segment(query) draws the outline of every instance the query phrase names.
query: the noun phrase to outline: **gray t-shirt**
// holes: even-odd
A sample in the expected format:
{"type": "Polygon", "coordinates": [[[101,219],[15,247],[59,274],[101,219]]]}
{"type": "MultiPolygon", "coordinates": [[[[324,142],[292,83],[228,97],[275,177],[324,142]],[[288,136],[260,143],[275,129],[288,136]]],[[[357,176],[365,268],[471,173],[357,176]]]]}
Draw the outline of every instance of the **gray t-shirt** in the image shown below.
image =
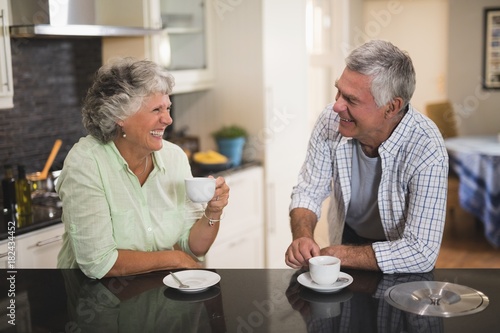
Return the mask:
{"type": "Polygon", "coordinates": [[[365,155],[362,150],[359,141],[355,140],[356,143],[353,154],[352,167],[351,198],[346,218],[346,222],[359,236],[373,240],[384,240],[386,239],[382,225],[378,205],[378,192],[382,171],[380,157],[371,158],[365,155]]]}

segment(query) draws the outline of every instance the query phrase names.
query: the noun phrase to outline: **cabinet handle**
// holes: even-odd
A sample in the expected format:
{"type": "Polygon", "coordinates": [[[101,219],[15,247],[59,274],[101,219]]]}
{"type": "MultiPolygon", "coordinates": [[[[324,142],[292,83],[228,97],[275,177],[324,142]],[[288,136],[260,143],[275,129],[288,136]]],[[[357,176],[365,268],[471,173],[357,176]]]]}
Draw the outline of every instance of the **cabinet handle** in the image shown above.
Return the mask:
{"type": "Polygon", "coordinates": [[[62,240],[62,235],[58,235],[51,238],[37,242],[35,245],[37,247],[41,247],[57,242],[62,240]]]}
{"type": "Polygon", "coordinates": [[[276,218],[275,213],[276,215],[275,194],[275,187],[274,183],[270,183],[268,189],[269,187],[269,195],[267,198],[267,202],[269,203],[269,207],[268,218],[269,227],[268,229],[269,233],[274,233],[276,228],[276,218]]]}

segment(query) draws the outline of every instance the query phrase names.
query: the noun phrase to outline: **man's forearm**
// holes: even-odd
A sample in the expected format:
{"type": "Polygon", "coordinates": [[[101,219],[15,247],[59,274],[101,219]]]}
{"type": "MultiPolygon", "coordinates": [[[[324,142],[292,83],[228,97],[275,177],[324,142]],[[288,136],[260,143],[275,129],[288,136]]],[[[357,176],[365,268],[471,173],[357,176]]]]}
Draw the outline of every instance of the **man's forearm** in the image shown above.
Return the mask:
{"type": "Polygon", "coordinates": [[[301,237],[306,237],[313,238],[314,233],[314,229],[316,225],[317,221],[317,217],[315,213],[308,209],[304,208],[295,208],[290,212],[291,222],[290,220],[292,235],[294,240],[301,237]]]}
{"type": "Polygon", "coordinates": [[[321,254],[334,256],[340,258],[342,267],[348,268],[380,271],[376,258],[375,253],[371,245],[334,245],[321,249],[321,254]]]}

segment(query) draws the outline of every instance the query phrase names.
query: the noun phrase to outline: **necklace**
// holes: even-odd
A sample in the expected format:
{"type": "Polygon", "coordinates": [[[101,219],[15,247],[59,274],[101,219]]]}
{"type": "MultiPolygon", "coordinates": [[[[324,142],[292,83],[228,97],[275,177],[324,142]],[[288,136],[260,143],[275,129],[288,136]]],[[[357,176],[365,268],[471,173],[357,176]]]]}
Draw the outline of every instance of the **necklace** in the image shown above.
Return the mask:
{"type": "Polygon", "coordinates": [[[136,176],[140,176],[145,173],[147,168],[148,162],[148,156],[146,156],[146,159],[144,168],[142,172],[138,174],[136,174],[136,176]]]}

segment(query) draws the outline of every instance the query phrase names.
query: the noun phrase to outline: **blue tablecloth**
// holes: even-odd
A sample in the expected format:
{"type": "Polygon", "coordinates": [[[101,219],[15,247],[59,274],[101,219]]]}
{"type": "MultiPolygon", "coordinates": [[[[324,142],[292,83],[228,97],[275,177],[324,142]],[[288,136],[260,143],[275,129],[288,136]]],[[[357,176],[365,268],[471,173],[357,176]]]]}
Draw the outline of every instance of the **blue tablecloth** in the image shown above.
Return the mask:
{"type": "Polygon", "coordinates": [[[446,139],[446,145],[449,152],[451,168],[458,174],[460,180],[459,189],[459,198],[461,207],[478,218],[484,223],[485,229],[485,235],[489,242],[496,247],[500,247],[500,144],[495,137],[477,137],[471,138],[463,137],[465,138],[446,139]],[[474,150],[472,144],[481,146],[474,150]]]}

